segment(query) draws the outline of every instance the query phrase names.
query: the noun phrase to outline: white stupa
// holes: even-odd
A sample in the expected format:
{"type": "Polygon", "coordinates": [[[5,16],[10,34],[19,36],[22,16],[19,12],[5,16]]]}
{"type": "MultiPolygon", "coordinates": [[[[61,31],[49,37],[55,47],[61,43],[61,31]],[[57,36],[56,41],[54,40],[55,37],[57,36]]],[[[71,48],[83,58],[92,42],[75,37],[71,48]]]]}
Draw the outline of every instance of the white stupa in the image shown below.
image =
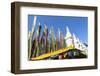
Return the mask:
{"type": "Polygon", "coordinates": [[[73,38],[70,32],[68,27],[66,27],[66,34],[65,38],[67,47],[72,46],[73,46],[73,38]]]}
{"type": "Polygon", "coordinates": [[[74,47],[77,48],[79,47],[79,44],[77,43],[79,43],[74,33],[73,34],[73,35],[74,47]]]}
{"type": "Polygon", "coordinates": [[[87,54],[87,47],[81,42],[83,41],[78,40],[80,39],[76,37],[74,33],[73,32],[73,37],[71,34],[68,27],[66,28],[66,32],[67,30],[65,38],[67,47],[72,46],[77,49],[81,50],[84,54],[87,54]]]}

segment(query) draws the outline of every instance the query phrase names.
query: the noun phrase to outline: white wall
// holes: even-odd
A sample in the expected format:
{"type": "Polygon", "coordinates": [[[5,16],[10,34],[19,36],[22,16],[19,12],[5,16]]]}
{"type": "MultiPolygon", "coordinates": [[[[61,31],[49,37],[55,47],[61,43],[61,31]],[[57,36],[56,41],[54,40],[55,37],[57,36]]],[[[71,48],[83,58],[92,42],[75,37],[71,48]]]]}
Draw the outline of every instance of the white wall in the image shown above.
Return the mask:
{"type": "MultiPolygon", "coordinates": [[[[7,0],[1,0],[0,5],[0,76],[15,76],[17,75],[15,75],[11,73],[10,72],[10,61],[11,57],[10,59],[11,51],[11,42],[10,37],[11,39],[10,35],[11,37],[11,22],[10,24],[11,19],[10,10],[11,12],[10,7],[11,9],[10,4],[10,3],[14,1],[23,1],[27,2],[25,1],[44,3],[51,3],[55,4],[53,3],[60,4],[70,4],[68,5],[72,4],[77,5],[98,6],[99,10],[98,20],[100,20],[100,0],[9,0],[11,1],[7,0]]],[[[100,75],[100,59],[99,60],[99,66],[98,70],[89,70],[73,71],[57,72],[47,73],[31,74],[22,74],[17,76],[22,76],[24,75],[27,76],[56,76],[54,75],[59,76],[95,76],[93,75],[97,76],[100,76],[99,73],[100,75]]],[[[99,23],[100,25],[100,22],[98,22],[98,28],[100,28],[99,23]]],[[[100,42],[100,34],[99,36],[98,40],[99,38],[98,42],[100,42]]],[[[98,30],[98,33],[100,33],[100,30],[98,30]]],[[[100,53],[100,51],[98,51],[99,55],[100,53]]],[[[99,56],[97,57],[100,58],[100,54],[99,56]]],[[[98,50],[100,50],[99,47],[98,50]]]]}

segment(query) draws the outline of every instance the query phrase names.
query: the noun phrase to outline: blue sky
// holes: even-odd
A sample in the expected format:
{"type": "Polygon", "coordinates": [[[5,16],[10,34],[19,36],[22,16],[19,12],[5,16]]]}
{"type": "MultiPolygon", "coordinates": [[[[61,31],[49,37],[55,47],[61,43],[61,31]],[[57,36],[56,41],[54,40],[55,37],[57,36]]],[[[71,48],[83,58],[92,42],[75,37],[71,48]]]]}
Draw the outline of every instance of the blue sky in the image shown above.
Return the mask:
{"type": "MultiPolygon", "coordinates": [[[[63,34],[65,37],[66,31],[66,26],[68,26],[71,33],[73,33],[83,42],[87,43],[88,41],[87,42],[88,36],[88,17],[82,17],[68,16],[47,16],[37,15],[36,27],[36,31],[37,30],[39,22],[40,22],[41,26],[42,24],[42,28],[43,30],[44,26],[45,23],[50,31],[50,29],[52,26],[56,35],[58,34],[56,34],[58,31],[58,27],[63,34]]],[[[28,30],[31,31],[34,18],[34,15],[28,15],[28,30]]]]}

